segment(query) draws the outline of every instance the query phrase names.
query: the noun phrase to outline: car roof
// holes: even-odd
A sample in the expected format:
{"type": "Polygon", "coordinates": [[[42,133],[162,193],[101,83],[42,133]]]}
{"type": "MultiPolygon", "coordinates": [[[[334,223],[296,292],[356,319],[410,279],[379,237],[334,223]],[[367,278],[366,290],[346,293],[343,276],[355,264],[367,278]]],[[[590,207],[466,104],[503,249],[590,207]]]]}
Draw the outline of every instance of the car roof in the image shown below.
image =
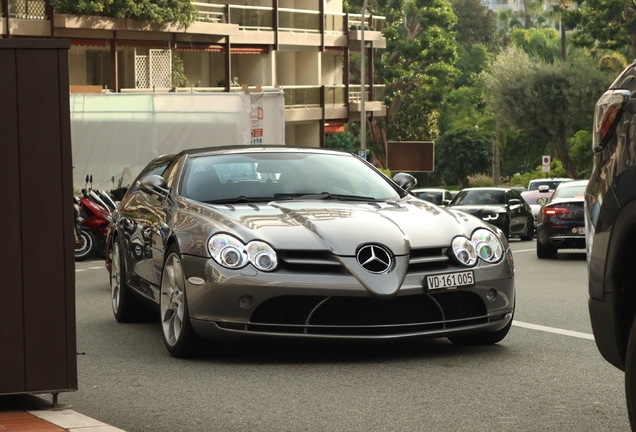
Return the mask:
{"type": "Polygon", "coordinates": [[[589,180],[585,179],[586,180],[575,180],[567,182],[561,184],[556,188],[565,188],[583,186],[588,184],[589,180]]]}
{"type": "Polygon", "coordinates": [[[411,190],[411,192],[443,192],[448,191],[447,189],[435,188],[419,188],[411,190]]]}
{"type": "Polygon", "coordinates": [[[353,156],[351,153],[335,150],[311,147],[299,147],[274,145],[268,146],[238,145],[234,145],[230,146],[225,146],[189,149],[184,150],[179,153],[181,155],[186,154],[199,156],[215,154],[232,154],[256,152],[282,152],[308,153],[335,154],[353,156]]]}

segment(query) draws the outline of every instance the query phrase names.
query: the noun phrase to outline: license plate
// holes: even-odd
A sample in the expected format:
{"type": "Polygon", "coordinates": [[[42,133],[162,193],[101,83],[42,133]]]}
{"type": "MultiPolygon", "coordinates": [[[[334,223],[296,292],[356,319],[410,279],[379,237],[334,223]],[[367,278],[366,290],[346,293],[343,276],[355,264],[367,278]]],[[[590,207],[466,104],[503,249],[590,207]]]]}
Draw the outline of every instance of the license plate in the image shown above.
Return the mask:
{"type": "Polygon", "coordinates": [[[579,227],[578,229],[578,233],[582,235],[586,234],[585,233],[585,227],[579,227]]]}
{"type": "Polygon", "coordinates": [[[468,271],[443,274],[427,276],[427,285],[429,290],[454,288],[464,286],[469,286],[474,285],[474,275],[472,270],[468,271]]]}

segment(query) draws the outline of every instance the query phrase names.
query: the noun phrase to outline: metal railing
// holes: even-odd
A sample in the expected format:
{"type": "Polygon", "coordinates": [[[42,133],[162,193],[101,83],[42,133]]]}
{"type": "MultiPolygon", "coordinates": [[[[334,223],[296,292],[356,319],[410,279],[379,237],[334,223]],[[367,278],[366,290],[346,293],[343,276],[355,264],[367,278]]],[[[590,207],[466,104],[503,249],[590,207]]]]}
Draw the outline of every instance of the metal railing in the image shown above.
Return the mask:
{"type": "Polygon", "coordinates": [[[345,33],[344,23],[346,14],[342,13],[326,12],[325,15],[325,31],[333,33],[345,33]]]}
{"type": "Polygon", "coordinates": [[[225,6],[217,4],[196,2],[192,2],[192,4],[198,11],[198,15],[196,20],[200,22],[219,23],[226,23],[227,21],[225,14],[225,6]]]}
{"type": "MultiPolygon", "coordinates": [[[[386,18],[382,16],[371,16],[367,15],[366,19],[366,23],[365,30],[378,31],[382,31],[385,26],[386,18]]],[[[360,29],[362,25],[362,14],[349,14],[349,24],[351,29],[360,29]]]]}
{"type": "MultiPolygon", "coordinates": [[[[365,85],[366,101],[373,101],[384,102],[385,98],[385,94],[386,86],[383,84],[373,84],[373,99],[370,98],[369,85],[365,85]]],[[[354,85],[349,85],[349,101],[361,101],[361,84],[354,85]]]]}

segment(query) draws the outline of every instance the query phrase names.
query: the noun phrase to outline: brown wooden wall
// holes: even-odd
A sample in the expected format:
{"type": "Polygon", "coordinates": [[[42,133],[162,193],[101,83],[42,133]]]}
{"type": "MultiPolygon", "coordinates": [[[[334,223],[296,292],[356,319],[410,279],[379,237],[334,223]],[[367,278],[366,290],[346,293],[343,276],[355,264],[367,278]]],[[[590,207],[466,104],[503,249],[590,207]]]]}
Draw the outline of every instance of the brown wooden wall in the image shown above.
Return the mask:
{"type": "Polygon", "coordinates": [[[75,306],[72,161],[70,131],[68,60],[69,40],[24,40],[6,39],[0,42],[0,300],[0,394],[68,391],[77,389],[75,306]]]}

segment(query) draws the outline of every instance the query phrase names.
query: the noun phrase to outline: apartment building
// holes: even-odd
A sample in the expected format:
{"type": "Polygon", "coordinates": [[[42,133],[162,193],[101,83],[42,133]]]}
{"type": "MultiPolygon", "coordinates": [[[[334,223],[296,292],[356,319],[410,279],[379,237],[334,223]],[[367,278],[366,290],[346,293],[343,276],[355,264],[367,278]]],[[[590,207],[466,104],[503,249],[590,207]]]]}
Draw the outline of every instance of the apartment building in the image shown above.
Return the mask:
{"type": "Polygon", "coordinates": [[[70,84],[75,91],[100,90],[122,92],[143,91],[238,91],[247,84],[248,89],[281,87],[285,94],[286,143],[290,145],[323,146],[325,132],[341,131],[347,122],[361,120],[361,85],[349,74],[353,56],[361,52],[363,37],[366,55],[365,92],[365,111],[367,116],[385,116],[384,87],[374,83],[371,52],[387,47],[382,32],[384,17],[365,14],[365,26],[362,32],[362,15],[343,13],[342,0],[213,0],[192,2],[198,12],[198,19],[187,28],[179,24],[162,24],[104,17],[55,14],[47,0],[1,0],[0,36],[7,38],[27,38],[58,37],[70,38],[71,46],[69,56],[70,84]],[[179,88],[172,88],[173,62],[182,63],[187,83],[179,88]]]}

